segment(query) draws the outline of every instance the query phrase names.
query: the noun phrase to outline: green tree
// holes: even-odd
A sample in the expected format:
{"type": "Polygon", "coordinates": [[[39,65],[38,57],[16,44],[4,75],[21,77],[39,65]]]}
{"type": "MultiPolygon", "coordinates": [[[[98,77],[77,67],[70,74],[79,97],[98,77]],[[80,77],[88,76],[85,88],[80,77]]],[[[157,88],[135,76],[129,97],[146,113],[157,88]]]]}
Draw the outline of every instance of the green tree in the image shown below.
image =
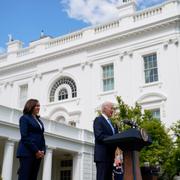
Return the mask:
{"type": "Polygon", "coordinates": [[[163,180],[167,179],[171,179],[173,173],[168,170],[173,170],[167,167],[169,166],[169,160],[171,156],[172,152],[173,144],[171,139],[167,131],[164,126],[159,120],[153,119],[147,120],[149,119],[144,119],[144,120],[141,127],[145,129],[150,135],[152,139],[152,143],[150,146],[143,148],[140,154],[140,158],[141,164],[146,161],[150,162],[151,165],[154,166],[158,163],[160,165],[161,169],[161,176],[163,180]]]}
{"type": "Polygon", "coordinates": [[[176,147],[180,147],[180,120],[178,121],[171,126],[171,130],[173,131],[173,134],[175,138],[175,145],[176,147]]]}
{"type": "Polygon", "coordinates": [[[118,126],[120,131],[126,130],[126,129],[131,127],[124,125],[122,121],[125,119],[130,119],[134,121],[138,124],[140,128],[144,128],[151,137],[152,139],[152,143],[151,145],[144,148],[143,149],[140,154],[140,161],[142,166],[147,160],[150,164],[150,165],[154,166],[158,163],[160,165],[161,169],[161,175],[162,177],[166,177],[171,178],[173,173],[173,172],[168,171],[173,169],[169,167],[169,160],[172,156],[172,152],[173,146],[172,140],[168,134],[168,132],[164,125],[163,125],[161,121],[155,119],[154,120],[151,112],[146,110],[142,114],[142,108],[137,102],[134,107],[132,107],[128,105],[124,102],[120,96],[118,96],[117,99],[117,103],[116,112],[113,117],[112,119],[118,126]]]}
{"type": "Polygon", "coordinates": [[[171,172],[171,177],[172,177],[176,174],[180,172],[180,120],[178,121],[171,126],[171,129],[173,133],[172,135],[173,137],[173,147],[171,151],[171,155],[168,161],[166,169],[167,171],[171,172]]]}

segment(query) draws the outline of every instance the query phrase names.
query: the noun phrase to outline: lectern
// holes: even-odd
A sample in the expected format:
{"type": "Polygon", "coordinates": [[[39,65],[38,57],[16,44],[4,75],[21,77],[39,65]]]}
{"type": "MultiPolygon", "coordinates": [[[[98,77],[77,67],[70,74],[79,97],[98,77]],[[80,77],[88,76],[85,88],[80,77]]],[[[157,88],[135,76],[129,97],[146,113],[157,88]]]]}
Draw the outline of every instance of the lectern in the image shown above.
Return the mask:
{"type": "Polygon", "coordinates": [[[141,171],[140,172],[139,154],[140,150],[145,146],[147,146],[151,144],[151,139],[143,129],[140,130],[136,128],[131,128],[121,133],[119,133],[105,139],[104,141],[105,143],[110,145],[111,146],[115,146],[113,145],[120,147],[123,152],[124,158],[124,180],[142,180],[141,171]]]}

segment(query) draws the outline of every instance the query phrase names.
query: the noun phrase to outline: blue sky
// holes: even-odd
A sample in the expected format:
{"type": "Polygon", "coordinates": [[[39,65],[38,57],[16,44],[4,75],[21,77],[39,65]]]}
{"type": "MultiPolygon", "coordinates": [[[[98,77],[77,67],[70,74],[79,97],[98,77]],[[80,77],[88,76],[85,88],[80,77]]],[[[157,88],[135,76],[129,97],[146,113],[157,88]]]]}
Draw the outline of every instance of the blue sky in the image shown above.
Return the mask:
{"type": "MultiPolygon", "coordinates": [[[[0,0],[0,53],[6,48],[6,43],[8,40],[8,34],[12,34],[13,39],[17,39],[23,41],[25,46],[27,46],[29,42],[38,39],[42,30],[44,31],[45,35],[49,35],[55,37],[63,35],[94,24],[98,24],[105,21],[116,17],[117,13],[115,8],[121,0],[0,0]]],[[[142,9],[162,2],[166,0],[137,0],[138,8],[142,9]]]]}

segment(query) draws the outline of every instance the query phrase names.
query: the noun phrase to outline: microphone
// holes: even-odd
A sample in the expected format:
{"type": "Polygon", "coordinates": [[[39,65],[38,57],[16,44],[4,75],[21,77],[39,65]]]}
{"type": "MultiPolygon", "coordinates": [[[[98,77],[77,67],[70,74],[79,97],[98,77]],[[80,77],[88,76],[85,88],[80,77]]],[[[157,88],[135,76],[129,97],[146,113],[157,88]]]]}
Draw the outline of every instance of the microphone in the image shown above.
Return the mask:
{"type": "Polygon", "coordinates": [[[122,121],[124,122],[123,123],[132,127],[133,128],[137,128],[139,126],[136,124],[137,123],[131,120],[126,119],[122,121]]]}

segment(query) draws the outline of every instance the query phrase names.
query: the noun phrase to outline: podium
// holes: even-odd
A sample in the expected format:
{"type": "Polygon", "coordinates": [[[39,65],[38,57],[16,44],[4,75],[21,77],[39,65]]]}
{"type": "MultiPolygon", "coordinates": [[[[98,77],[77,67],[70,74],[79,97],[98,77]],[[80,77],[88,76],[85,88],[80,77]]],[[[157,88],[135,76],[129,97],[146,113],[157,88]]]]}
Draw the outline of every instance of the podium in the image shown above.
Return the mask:
{"type": "Polygon", "coordinates": [[[116,146],[120,147],[123,152],[124,160],[124,180],[142,180],[141,171],[140,172],[139,154],[140,150],[145,146],[147,146],[151,144],[151,140],[150,138],[143,129],[140,130],[136,128],[131,128],[121,133],[119,133],[104,139],[104,142],[108,145],[112,146],[116,146]]]}

